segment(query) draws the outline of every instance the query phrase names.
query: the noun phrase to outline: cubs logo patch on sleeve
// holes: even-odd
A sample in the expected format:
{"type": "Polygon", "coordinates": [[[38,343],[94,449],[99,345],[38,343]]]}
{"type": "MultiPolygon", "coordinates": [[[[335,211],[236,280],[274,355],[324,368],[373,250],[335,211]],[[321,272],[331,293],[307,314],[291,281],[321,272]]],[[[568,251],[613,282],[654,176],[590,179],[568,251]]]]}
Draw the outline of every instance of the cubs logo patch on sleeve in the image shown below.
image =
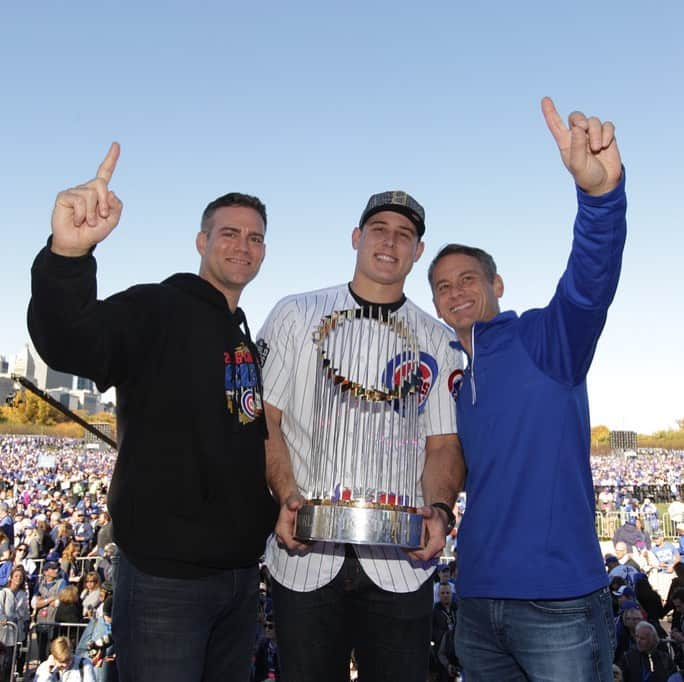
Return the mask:
{"type": "Polygon", "coordinates": [[[263,407],[260,394],[251,388],[247,388],[242,390],[240,397],[240,405],[241,409],[239,415],[241,423],[248,423],[256,419],[263,412],[263,407]]]}
{"type": "Polygon", "coordinates": [[[448,389],[453,399],[457,400],[458,396],[462,383],[464,372],[460,369],[455,369],[450,375],[448,379],[448,389]]]}

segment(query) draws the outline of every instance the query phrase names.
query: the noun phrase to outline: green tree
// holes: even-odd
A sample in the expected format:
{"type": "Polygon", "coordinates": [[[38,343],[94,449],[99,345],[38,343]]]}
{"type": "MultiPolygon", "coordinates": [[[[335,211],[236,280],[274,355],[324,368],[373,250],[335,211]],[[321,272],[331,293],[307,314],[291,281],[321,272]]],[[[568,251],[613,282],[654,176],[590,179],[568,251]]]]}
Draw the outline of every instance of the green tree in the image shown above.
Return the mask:
{"type": "Polygon", "coordinates": [[[598,425],[591,429],[591,443],[594,448],[601,446],[605,446],[609,444],[610,440],[610,431],[607,426],[602,425],[598,425]]]}
{"type": "Polygon", "coordinates": [[[67,418],[58,410],[42,399],[30,392],[24,390],[16,393],[11,406],[11,411],[17,422],[44,425],[53,425],[67,421],[67,418]]]}

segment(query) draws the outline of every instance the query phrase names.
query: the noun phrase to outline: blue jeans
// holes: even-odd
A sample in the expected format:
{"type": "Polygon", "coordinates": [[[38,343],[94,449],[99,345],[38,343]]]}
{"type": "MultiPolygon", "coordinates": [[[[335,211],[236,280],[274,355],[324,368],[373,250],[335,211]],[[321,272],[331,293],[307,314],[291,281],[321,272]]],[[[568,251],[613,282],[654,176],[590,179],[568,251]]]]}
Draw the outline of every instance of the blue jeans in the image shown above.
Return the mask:
{"type": "Polygon", "coordinates": [[[310,592],[294,592],[272,581],[274,611],[282,682],[349,682],[350,652],[354,649],[360,679],[375,682],[425,682],[428,667],[432,611],[433,581],[428,579],[416,592],[404,593],[388,592],[376,586],[364,572],[355,556],[348,555],[340,572],[329,584],[310,592]]]}
{"type": "Polygon", "coordinates": [[[205,578],[181,579],[152,576],[137,570],[121,552],[117,581],[114,592],[112,632],[116,650],[120,682],[144,682],[148,680],[171,682],[243,682],[249,680],[251,661],[255,643],[258,590],[257,567],[227,570],[205,578]]]}
{"type": "Polygon", "coordinates": [[[527,600],[466,598],[459,600],[455,641],[456,652],[464,671],[467,682],[509,682],[528,680],[536,682],[559,682],[563,681],[584,682],[613,682],[612,662],[615,645],[615,630],[609,591],[605,588],[583,597],[563,600],[527,600]]]}

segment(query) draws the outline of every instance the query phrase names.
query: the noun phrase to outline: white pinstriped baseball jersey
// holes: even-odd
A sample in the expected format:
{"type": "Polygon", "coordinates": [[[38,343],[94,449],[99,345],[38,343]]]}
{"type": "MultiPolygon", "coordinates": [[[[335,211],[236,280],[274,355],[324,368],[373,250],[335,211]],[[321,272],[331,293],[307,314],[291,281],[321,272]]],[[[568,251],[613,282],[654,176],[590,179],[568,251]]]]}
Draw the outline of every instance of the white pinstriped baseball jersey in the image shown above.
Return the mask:
{"type": "MultiPolygon", "coordinates": [[[[281,429],[291,457],[295,479],[305,497],[309,481],[317,367],[314,334],[324,316],[340,311],[359,307],[346,284],[284,298],[275,306],[257,336],[257,344],[262,354],[264,399],[282,412],[281,429]]],[[[448,345],[456,338],[450,330],[407,299],[395,313],[406,319],[416,333],[421,361],[428,369],[423,372],[421,411],[418,420],[418,479],[423,467],[426,436],[456,433],[455,407],[450,392],[452,382],[462,371],[461,356],[448,345]]],[[[296,591],[310,591],[329,583],[338,573],[344,561],[345,549],[342,543],[316,542],[309,553],[303,556],[292,554],[278,546],[273,535],[268,539],[265,559],[271,573],[280,584],[296,591]]],[[[435,562],[418,562],[410,560],[404,551],[395,547],[354,545],[365,573],[382,589],[397,592],[413,592],[432,574],[435,562]]],[[[419,482],[414,497],[416,506],[423,505],[419,482]]]]}

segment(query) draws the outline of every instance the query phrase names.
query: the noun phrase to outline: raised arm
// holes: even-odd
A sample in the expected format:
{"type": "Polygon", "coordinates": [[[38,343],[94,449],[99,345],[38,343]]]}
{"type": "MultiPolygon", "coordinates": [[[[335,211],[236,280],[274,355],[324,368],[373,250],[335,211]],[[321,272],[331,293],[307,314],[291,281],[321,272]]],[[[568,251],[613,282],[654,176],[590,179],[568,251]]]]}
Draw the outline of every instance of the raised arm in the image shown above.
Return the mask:
{"type": "Polygon", "coordinates": [[[108,188],[120,154],[119,143],[113,142],[104,160],[98,169],[95,178],[84,184],[60,192],[57,196],[52,216],[52,235],[51,250],[58,255],[73,257],[86,255],[92,247],[106,238],[119,222],[123,206],[122,201],[108,188]]]}
{"type": "Polygon", "coordinates": [[[621,160],[615,137],[615,129],[612,122],[603,122],[595,117],[588,117],[577,111],[570,114],[567,127],[558,113],[552,100],[548,97],[544,97],[541,103],[542,109],[547,125],[557,144],[564,164],[574,178],[576,184],[588,194],[598,196],[608,192],[616,187],[621,177],[621,160]]]}

